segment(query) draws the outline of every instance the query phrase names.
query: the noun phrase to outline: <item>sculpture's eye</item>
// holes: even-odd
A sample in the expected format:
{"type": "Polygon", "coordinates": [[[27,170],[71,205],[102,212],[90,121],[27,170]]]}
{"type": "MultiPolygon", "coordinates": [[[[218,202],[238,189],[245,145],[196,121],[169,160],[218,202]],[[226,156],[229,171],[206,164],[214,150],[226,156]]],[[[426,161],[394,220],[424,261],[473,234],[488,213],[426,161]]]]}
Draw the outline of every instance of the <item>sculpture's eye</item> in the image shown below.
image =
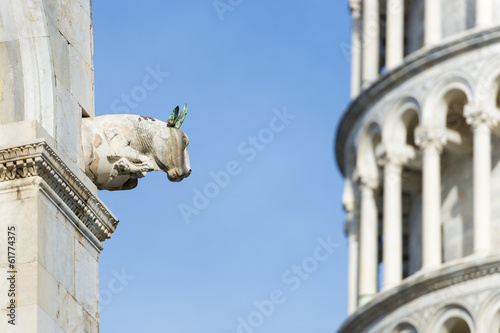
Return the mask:
{"type": "Polygon", "coordinates": [[[189,143],[189,139],[185,136],[183,138],[183,143],[185,147],[187,147],[189,143]]]}

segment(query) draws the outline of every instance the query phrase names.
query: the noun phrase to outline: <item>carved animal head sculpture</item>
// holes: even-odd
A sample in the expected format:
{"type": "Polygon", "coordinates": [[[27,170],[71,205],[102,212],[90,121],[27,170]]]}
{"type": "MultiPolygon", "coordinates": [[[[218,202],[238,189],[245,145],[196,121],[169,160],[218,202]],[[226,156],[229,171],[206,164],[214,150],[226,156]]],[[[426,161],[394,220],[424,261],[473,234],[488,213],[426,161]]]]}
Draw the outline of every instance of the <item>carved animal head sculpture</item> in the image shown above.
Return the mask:
{"type": "Polygon", "coordinates": [[[167,132],[168,134],[166,140],[168,148],[161,157],[158,162],[162,164],[165,168],[160,168],[167,173],[168,178],[170,181],[177,182],[189,176],[191,172],[189,157],[187,150],[189,140],[187,136],[180,128],[184,121],[187,114],[187,103],[183,109],[180,115],[178,115],[179,111],[179,106],[176,107],[167,122],[167,132]]]}
{"type": "Polygon", "coordinates": [[[83,118],[82,123],[82,145],[85,163],[85,173],[96,185],[101,190],[127,190],[137,187],[138,178],[142,178],[150,171],[165,171],[170,181],[177,182],[189,176],[191,171],[187,147],[189,143],[188,137],[180,128],[187,113],[187,104],[179,116],[179,107],[176,108],[166,123],[152,118],[133,115],[108,115],[92,118],[83,118]]]}

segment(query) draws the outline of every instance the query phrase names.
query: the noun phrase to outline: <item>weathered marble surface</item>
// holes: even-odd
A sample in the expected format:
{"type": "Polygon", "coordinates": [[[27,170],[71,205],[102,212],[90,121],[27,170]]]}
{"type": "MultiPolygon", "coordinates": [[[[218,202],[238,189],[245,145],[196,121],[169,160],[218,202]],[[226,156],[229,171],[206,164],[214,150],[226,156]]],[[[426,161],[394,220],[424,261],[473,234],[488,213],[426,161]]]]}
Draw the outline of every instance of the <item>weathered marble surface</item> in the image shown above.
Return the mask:
{"type": "MultiPolygon", "coordinates": [[[[16,300],[15,326],[4,320],[0,321],[0,332],[14,333],[55,332],[98,332],[99,311],[98,256],[103,247],[100,242],[110,237],[118,221],[89,189],[93,184],[80,181],[80,177],[85,179],[82,172],[73,173],[46,141],[32,138],[45,134],[44,130],[34,121],[0,125],[2,142],[9,142],[8,146],[0,148],[0,204],[1,224],[5,236],[0,238],[0,247],[6,249],[8,245],[15,248],[15,296],[7,298],[7,291],[0,296],[3,305],[10,299],[16,300]],[[6,226],[15,226],[15,242],[7,244],[6,226]],[[14,133],[20,129],[24,131],[17,137],[24,142],[13,144],[6,133],[14,133]]],[[[0,275],[11,276],[12,267],[7,266],[7,251],[0,251],[0,275]]],[[[7,279],[1,279],[0,284],[2,290],[8,291],[7,279]]],[[[7,318],[7,311],[4,307],[0,312],[3,318],[7,318]]]]}
{"type": "Polygon", "coordinates": [[[179,129],[164,122],[152,118],[134,115],[107,115],[93,118],[83,118],[82,123],[82,146],[85,164],[85,172],[100,190],[128,190],[137,187],[138,179],[145,176],[148,171],[162,171],[166,172],[170,181],[177,182],[189,176],[191,170],[187,148],[189,140],[186,134],[179,129]]]}
{"type": "Polygon", "coordinates": [[[399,333],[470,332],[486,333],[497,332],[500,325],[500,319],[498,315],[500,308],[500,294],[497,289],[500,282],[500,256],[491,256],[489,257],[474,257],[463,258],[443,266],[440,270],[433,272],[420,272],[407,279],[398,287],[381,293],[369,303],[357,309],[338,331],[341,332],[366,333],[379,332],[399,333]],[[442,329],[444,323],[451,316],[464,321],[470,326],[471,331],[450,331],[442,329]]]}
{"type": "Polygon", "coordinates": [[[103,241],[111,236],[118,222],[97,196],[97,188],[93,181],[102,189],[118,189],[133,188],[148,171],[161,170],[166,171],[171,181],[178,181],[190,174],[189,159],[186,149],[188,138],[179,128],[182,119],[169,124],[138,116],[107,116],[94,118],[94,103],[93,34],[91,0],[0,0],[0,226],[3,230],[0,239],[0,289],[0,303],[5,305],[0,310],[0,333],[35,333],[56,332],[99,333],[99,291],[98,260],[103,241]],[[16,231],[15,296],[7,296],[9,270],[7,248],[7,226],[14,226],[16,231]],[[16,326],[7,322],[7,303],[16,301],[16,326]],[[82,127],[84,134],[86,148],[82,149],[82,127]]]}
{"type": "Polygon", "coordinates": [[[0,1],[0,84],[2,92],[0,100],[0,124],[8,124],[16,121],[35,120],[39,122],[51,137],[55,139],[57,147],[67,152],[71,160],[82,167],[80,148],[80,132],[82,115],[94,116],[94,86],[91,0],[70,1],[54,0],[17,0],[15,1],[0,1]]]}

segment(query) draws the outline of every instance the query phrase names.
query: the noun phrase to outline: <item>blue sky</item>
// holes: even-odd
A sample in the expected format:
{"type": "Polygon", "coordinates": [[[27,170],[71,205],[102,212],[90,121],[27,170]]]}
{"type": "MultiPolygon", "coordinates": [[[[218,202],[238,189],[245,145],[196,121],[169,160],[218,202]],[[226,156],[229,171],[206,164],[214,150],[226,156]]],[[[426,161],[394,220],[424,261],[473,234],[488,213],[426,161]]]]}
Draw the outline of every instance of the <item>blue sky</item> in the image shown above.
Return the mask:
{"type": "Polygon", "coordinates": [[[343,232],[344,215],[341,204],[343,182],[334,161],[333,142],[337,124],[349,101],[349,62],[342,49],[350,42],[350,22],[347,1],[313,0],[303,1],[221,0],[217,11],[212,0],[173,1],[169,0],[117,1],[93,1],[95,50],[96,114],[134,113],[166,120],[175,106],[189,103],[189,112],[182,128],[190,138],[191,176],[180,183],[170,183],[164,173],[149,173],[134,190],[121,192],[99,192],[100,197],[121,221],[112,238],[104,242],[105,249],[100,256],[101,332],[230,333],[334,333],[346,317],[347,287],[347,241],[343,232]]]}

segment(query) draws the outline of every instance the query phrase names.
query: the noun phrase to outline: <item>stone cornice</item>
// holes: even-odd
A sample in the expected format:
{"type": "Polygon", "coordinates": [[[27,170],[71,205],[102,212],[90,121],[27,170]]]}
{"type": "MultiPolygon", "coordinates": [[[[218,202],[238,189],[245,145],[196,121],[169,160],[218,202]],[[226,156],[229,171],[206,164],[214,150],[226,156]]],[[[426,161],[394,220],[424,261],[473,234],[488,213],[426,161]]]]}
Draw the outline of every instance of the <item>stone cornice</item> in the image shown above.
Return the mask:
{"type": "Polygon", "coordinates": [[[37,140],[36,142],[20,145],[15,147],[0,149],[0,182],[4,182],[21,178],[36,177],[41,177],[44,181],[57,195],[100,242],[110,238],[116,227],[118,221],[106,207],[101,202],[82,182],[57,155],[44,140],[37,140]]]}
{"type": "Polygon", "coordinates": [[[448,287],[479,278],[489,275],[500,273],[500,256],[480,259],[475,258],[457,263],[452,263],[448,266],[435,271],[424,273],[417,273],[406,280],[398,287],[379,294],[370,302],[360,308],[351,316],[344,323],[339,330],[338,333],[361,332],[365,331],[367,327],[376,321],[415,299],[448,287]]]}
{"type": "Polygon", "coordinates": [[[345,176],[344,163],[344,150],[347,139],[357,121],[369,110],[369,106],[375,103],[379,100],[386,94],[393,89],[403,80],[407,80],[419,74],[422,68],[433,66],[459,54],[467,52],[500,41],[500,26],[485,30],[471,30],[455,38],[430,49],[424,48],[408,56],[400,66],[382,76],[365,90],[352,102],[343,116],[338,126],[335,141],[335,155],[339,169],[345,176]]]}

